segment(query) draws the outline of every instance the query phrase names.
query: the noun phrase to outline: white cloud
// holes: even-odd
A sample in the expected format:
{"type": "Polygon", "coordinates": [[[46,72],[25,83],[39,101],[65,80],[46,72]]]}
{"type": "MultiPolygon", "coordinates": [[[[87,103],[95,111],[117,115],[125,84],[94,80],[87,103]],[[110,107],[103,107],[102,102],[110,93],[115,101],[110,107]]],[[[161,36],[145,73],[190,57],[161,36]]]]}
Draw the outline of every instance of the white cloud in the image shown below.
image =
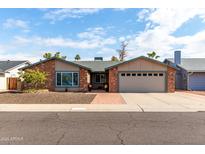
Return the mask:
{"type": "Polygon", "coordinates": [[[163,58],[171,57],[173,55],[173,51],[179,49],[183,51],[183,56],[190,57],[205,56],[205,44],[202,42],[205,42],[205,32],[203,31],[197,33],[191,36],[190,35],[177,37],[172,34],[188,21],[192,19],[197,16],[204,20],[205,14],[205,9],[150,9],[144,9],[138,15],[139,21],[143,21],[147,23],[146,24],[145,30],[139,33],[129,41],[129,45],[128,47],[130,51],[130,57],[135,57],[140,55],[144,55],[148,52],[154,50],[163,58]]]}
{"type": "Polygon", "coordinates": [[[106,37],[106,33],[104,29],[101,27],[98,27],[94,28],[89,28],[87,31],[80,33],[76,36],[79,38],[75,40],[70,38],[57,37],[49,38],[41,37],[37,36],[31,37],[26,37],[16,36],[14,37],[15,39],[16,44],[35,44],[40,46],[49,47],[67,47],[77,49],[91,49],[102,48],[106,46],[112,45],[116,43],[116,39],[113,37],[106,37]]]}
{"type": "Polygon", "coordinates": [[[31,62],[35,62],[39,61],[39,56],[30,54],[26,54],[21,52],[17,53],[6,53],[2,55],[1,53],[0,58],[0,60],[27,60],[31,62]]]}
{"type": "Polygon", "coordinates": [[[55,21],[59,21],[63,20],[67,18],[80,18],[84,16],[93,14],[97,13],[102,9],[87,9],[89,8],[83,9],[73,9],[69,8],[67,9],[56,9],[49,11],[46,12],[44,16],[45,19],[48,19],[52,21],[52,23],[55,23],[55,21]]]}
{"type": "Polygon", "coordinates": [[[7,19],[3,24],[3,27],[9,29],[15,28],[19,28],[26,32],[30,31],[29,30],[29,26],[27,21],[25,21],[17,19],[12,19],[11,18],[7,19]]]}
{"type": "Polygon", "coordinates": [[[138,18],[137,19],[138,21],[142,21],[147,18],[147,17],[150,13],[152,10],[153,9],[142,9],[142,11],[140,11],[137,15],[138,18]]]}
{"type": "Polygon", "coordinates": [[[120,42],[125,41],[126,38],[122,36],[122,37],[119,38],[119,40],[120,42]]]}
{"type": "Polygon", "coordinates": [[[97,39],[105,35],[106,33],[104,29],[105,28],[100,27],[96,27],[94,28],[88,28],[87,31],[77,34],[78,37],[82,39],[89,39],[87,38],[92,39],[97,39]]]}
{"type": "Polygon", "coordinates": [[[20,36],[14,36],[15,42],[17,44],[22,44],[31,43],[33,41],[28,39],[30,38],[25,38],[20,36]]]}
{"type": "Polygon", "coordinates": [[[199,17],[203,17],[204,14],[205,16],[205,9],[154,9],[156,10],[152,10],[151,12],[146,19],[152,23],[152,25],[157,25],[161,27],[159,28],[165,30],[168,32],[173,32],[180,27],[187,21],[198,15],[199,17]]]}

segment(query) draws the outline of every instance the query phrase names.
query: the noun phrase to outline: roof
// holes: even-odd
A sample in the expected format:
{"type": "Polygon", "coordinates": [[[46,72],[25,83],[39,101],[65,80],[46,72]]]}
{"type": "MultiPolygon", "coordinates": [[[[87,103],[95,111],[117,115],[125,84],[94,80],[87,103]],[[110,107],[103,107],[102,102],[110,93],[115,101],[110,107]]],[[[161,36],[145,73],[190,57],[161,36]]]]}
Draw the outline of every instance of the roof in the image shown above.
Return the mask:
{"type": "MultiPolygon", "coordinates": [[[[179,66],[183,68],[188,71],[193,72],[205,72],[205,58],[182,58],[181,60],[181,64],[177,66],[179,66]]],[[[172,61],[170,62],[174,63],[174,59],[172,58],[168,58],[167,60],[172,61]]]]}
{"type": "Polygon", "coordinates": [[[0,72],[4,72],[19,65],[24,63],[28,61],[0,61],[0,72]]]}
{"type": "MultiPolygon", "coordinates": [[[[142,56],[126,61],[123,62],[119,61],[69,61],[61,59],[54,57],[53,57],[49,59],[42,60],[38,62],[27,66],[22,68],[23,70],[26,69],[31,68],[29,67],[35,66],[42,63],[46,62],[50,60],[57,60],[70,64],[78,66],[89,70],[93,72],[104,72],[104,71],[117,66],[122,64],[126,63],[142,58],[159,64],[164,66],[168,66],[168,65],[157,60],[152,59],[144,56],[142,56]]],[[[169,67],[174,67],[172,68],[176,69],[175,67],[171,66],[169,67]]]]}
{"type": "Polygon", "coordinates": [[[176,67],[168,65],[164,63],[154,59],[143,56],[139,56],[141,57],[137,57],[123,62],[119,63],[115,65],[113,65],[109,67],[106,68],[107,71],[109,69],[120,65],[123,64],[133,61],[140,59],[144,59],[152,62],[157,63],[164,66],[168,66],[173,68],[176,69],[176,67]]]}
{"type": "Polygon", "coordinates": [[[111,61],[74,61],[72,62],[83,66],[88,67],[90,68],[92,72],[104,72],[105,70],[105,68],[121,63],[123,62],[111,61]]]}
{"type": "Polygon", "coordinates": [[[86,69],[90,70],[90,68],[82,65],[81,64],[73,63],[75,62],[65,60],[60,58],[54,57],[51,58],[43,60],[40,60],[40,61],[29,65],[22,68],[21,67],[22,70],[27,69],[29,68],[37,65],[51,60],[56,60],[61,61],[66,63],[75,65],[86,69]]]}

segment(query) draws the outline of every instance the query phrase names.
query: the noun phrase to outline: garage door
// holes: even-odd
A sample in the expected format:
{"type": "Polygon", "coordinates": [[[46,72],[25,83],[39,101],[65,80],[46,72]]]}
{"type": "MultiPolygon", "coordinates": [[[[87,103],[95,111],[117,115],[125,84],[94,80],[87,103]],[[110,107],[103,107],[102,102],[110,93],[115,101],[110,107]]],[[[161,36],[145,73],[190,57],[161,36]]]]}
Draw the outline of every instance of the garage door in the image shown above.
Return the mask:
{"type": "Polygon", "coordinates": [[[122,72],[120,73],[119,74],[119,91],[122,92],[165,92],[166,88],[165,83],[165,73],[159,72],[122,72]]]}
{"type": "Polygon", "coordinates": [[[196,73],[192,74],[189,78],[189,88],[192,90],[205,90],[205,73],[196,73]]]}

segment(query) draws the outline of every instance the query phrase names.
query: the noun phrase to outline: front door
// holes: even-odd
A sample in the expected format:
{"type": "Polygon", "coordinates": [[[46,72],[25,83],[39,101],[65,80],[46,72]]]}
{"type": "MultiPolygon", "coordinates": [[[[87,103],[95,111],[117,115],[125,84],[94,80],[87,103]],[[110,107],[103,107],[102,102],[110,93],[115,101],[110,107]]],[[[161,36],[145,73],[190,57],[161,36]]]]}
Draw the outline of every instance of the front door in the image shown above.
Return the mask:
{"type": "Polygon", "coordinates": [[[93,89],[104,89],[104,85],[106,84],[106,74],[104,73],[93,73],[92,76],[92,83],[93,89]]]}

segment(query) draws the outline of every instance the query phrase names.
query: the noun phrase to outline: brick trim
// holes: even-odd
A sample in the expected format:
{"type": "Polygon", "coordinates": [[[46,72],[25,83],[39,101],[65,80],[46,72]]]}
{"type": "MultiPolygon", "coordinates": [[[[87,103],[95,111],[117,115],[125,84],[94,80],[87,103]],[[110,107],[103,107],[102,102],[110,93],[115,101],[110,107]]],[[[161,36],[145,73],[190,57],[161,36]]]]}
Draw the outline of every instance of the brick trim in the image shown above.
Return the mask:
{"type": "Polygon", "coordinates": [[[84,92],[88,91],[88,72],[89,74],[88,70],[84,69],[85,68],[80,68],[80,74],[79,72],[80,76],[79,79],[80,77],[80,90],[82,91],[86,91],[84,92]]]}
{"type": "Polygon", "coordinates": [[[109,92],[118,92],[118,71],[117,67],[116,67],[109,69],[109,92]]]}
{"type": "Polygon", "coordinates": [[[171,92],[169,93],[174,92],[175,92],[175,78],[176,70],[170,67],[167,67],[167,92],[171,92]]]}

